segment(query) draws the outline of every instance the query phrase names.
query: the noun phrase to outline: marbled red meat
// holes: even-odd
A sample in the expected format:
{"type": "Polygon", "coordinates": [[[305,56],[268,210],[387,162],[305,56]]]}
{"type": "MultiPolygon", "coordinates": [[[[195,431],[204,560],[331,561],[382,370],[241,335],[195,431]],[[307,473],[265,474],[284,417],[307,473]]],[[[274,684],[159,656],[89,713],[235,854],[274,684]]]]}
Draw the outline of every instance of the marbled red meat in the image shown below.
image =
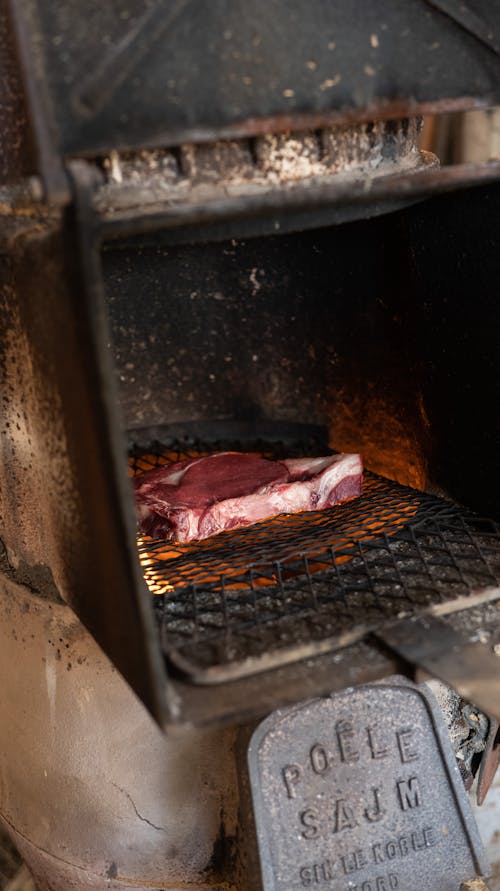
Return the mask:
{"type": "Polygon", "coordinates": [[[344,454],[318,458],[307,458],[272,461],[247,453],[223,452],[163,466],[134,478],[138,520],[141,531],[156,538],[184,542],[206,538],[222,531],[244,527],[279,514],[328,508],[346,499],[361,495],[362,461],[360,454],[344,454]]]}

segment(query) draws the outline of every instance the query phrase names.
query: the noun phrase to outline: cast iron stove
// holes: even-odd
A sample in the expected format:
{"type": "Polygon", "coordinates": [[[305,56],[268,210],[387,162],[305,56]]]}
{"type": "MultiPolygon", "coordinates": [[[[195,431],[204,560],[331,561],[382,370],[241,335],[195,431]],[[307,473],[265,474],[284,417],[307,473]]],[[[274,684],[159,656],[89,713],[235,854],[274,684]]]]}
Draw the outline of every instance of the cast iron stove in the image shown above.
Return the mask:
{"type": "Polygon", "coordinates": [[[283,891],[312,887],[359,891],[456,891],[459,882],[487,871],[454,756],[424,678],[438,677],[468,700],[490,757],[480,776],[494,775],[496,721],[499,717],[500,567],[498,444],[498,276],[499,162],[444,166],[417,145],[424,115],[500,102],[500,8],[498,2],[295,0],[187,2],[16,0],[0,7],[6,76],[19,105],[2,104],[2,236],[0,499],[5,570],[1,573],[3,671],[25,659],[25,669],[2,692],[2,707],[23,741],[30,738],[27,715],[42,729],[39,745],[24,750],[32,781],[20,779],[8,735],[2,741],[2,818],[35,871],[41,888],[138,887],[283,891]],[[283,517],[183,547],[137,536],[130,475],[172,460],[227,448],[278,457],[361,450],[367,469],[362,497],[329,511],[283,517]],[[31,807],[47,775],[68,764],[45,820],[30,824],[31,807]],[[76,798],[82,805],[81,831],[63,818],[76,798]],[[168,735],[162,737],[142,705],[168,735]]]}

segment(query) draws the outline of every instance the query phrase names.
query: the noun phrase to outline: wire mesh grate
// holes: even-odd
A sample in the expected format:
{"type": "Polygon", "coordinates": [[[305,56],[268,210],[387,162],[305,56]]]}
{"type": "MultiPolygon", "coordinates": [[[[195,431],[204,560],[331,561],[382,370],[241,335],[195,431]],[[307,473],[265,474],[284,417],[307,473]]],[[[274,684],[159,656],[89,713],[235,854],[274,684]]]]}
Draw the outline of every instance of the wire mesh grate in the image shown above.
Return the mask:
{"type": "MultiPolygon", "coordinates": [[[[361,497],[327,510],[277,517],[245,529],[223,533],[203,542],[180,545],[138,536],[139,557],[147,584],[152,592],[164,650],[172,663],[197,682],[223,681],[345,645],[397,617],[418,612],[431,605],[474,595],[500,584],[500,528],[494,521],[484,520],[446,500],[367,473],[361,497]]],[[[131,467],[134,474],[171,461],[229,448],[237,450],[238,443],[194,444],[188,449],[181,444],[166,446],[157,442],[147,449],[132,449],[131,467]]],[[[275,458],[304,454],[304,449],[257,443],[251,449],[275,458]]]]}

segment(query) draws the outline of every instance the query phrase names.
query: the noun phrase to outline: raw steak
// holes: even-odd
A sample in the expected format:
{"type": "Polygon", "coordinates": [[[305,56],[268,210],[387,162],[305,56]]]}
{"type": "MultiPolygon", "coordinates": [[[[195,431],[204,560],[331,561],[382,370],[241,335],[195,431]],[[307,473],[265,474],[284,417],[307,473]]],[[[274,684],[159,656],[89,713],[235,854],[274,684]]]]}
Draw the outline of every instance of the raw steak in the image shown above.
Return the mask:
{"type": "Polygon", "coordinates": [[[317,458],[307,458],[272,461],[247,453],[222,452],[163,466],[137,476],[134,480],[139,526],[141,531],[156,538],[185,542],[206,538],[222,531],[244,527],[279,514],[326,508],[361,493],[362,457],[356,454],[343,454],[317,458]]]}

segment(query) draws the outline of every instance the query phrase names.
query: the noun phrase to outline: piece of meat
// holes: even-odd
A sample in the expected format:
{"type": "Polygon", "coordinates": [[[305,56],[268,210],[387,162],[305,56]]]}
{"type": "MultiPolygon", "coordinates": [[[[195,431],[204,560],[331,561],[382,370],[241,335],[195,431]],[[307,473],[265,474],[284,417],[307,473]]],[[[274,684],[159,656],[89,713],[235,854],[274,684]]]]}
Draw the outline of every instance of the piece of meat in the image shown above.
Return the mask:
{"type": "Polygon", "coordinates": [[[184,542],[206,538],[222,531],[244,527],[279,514],[328,508],[346,499],[361,495],[362,461],[360,454],[344,454],[318,458],[307,458],[272,461],[247,453],[222,452],[161,467],[135,477],[134,482],[139,526],[141,531],[156,538],[184,542]]]}

